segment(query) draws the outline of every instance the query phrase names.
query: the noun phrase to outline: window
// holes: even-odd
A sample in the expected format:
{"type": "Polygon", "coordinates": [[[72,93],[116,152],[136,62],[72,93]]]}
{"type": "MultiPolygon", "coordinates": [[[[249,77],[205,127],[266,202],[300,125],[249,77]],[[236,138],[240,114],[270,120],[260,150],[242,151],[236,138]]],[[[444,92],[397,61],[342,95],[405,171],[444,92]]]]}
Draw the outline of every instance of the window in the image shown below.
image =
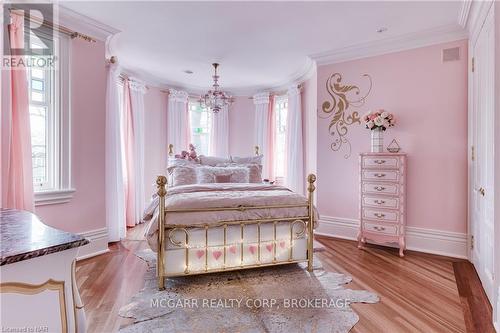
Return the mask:
{"type": "Polygon", "coordinates": [[[54,146],[54,135],[56,131],[55,114],[55,107],[54,103],[55,99],[53,86],[55,82],[54,70],[46,69],[32,68],[27,70],[28,86],[29,90],[29,105],[31,136],[32,152],[33,180],[34,188],[35,192],[54,189],[55,185],[56,168],[54,146]]]}
{"type": "Polygon", "coordinates": [[[68,45],[66,36],[56,37],[54,41],[41,37],[30,35],[31,49],[43,48],[44,44],[54,43],[56,60],[54,68],[48,68],[26,67],[28,86],[30,123],[32,152],[33,181],[36,205],[67,202],[72,196],[73,190],[70,183],[70,134],[68,88],[68,45]]]}
{"type": "Polygon", "coordinates": [[[278,183],[282,183],[285,176],[285,165],[286,163],[285,158],[286,136],[287,117],[288,105],[288,99],[286,95],[284,96],[276,96],[274,108],[275,112],[275,160],[274,171],[276,179],[278,183]]]}
{"type": "Polygon", "coordinates": [[[190,142],[196,147],[197,155],[207,155],[209,152],[210,128],[210,123],[212,115],[210,111],[201,107],[198,101],[190,100],[188,103],[189,110],[190,132],[190,142]]]}

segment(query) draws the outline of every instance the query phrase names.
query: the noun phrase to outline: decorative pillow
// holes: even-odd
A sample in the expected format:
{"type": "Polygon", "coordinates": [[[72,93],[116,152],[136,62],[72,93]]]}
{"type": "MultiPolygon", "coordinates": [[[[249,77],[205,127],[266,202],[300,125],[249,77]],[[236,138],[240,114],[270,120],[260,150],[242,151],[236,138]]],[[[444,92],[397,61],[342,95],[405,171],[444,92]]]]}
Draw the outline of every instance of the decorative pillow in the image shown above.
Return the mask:
{"type": "Polygon", "coordinates": [[[201,184],[202,183],[212,183],[216,182],[216,176],[225,175],[229,175],[231,183],[249,183],[249,169],[246,167],[218,167],[204,166],[196,169],[197,171],[197,182],[201,184]]]}
{"type": "Polygon", "coordinates": [[[178,166],[173,168],[172,173],[172,186],[188,185],[197,183],[197,174],[196,170],[198,169],[197,167],[183,166],[178,166]]]}
{"type": "Polygon", "coordinates": [[[230,183],[231,181],[231,175],[229,174],[227,175],[215,175],[215,183],[230,183]]]}
{"type": "Polygon", "coordinates": [[[252,183],[262,183],[262,165],[256,164],[247,164],[246,166],[249,170],[249,182],[252,183]]]}
{"type": "Polygon", "coordinates": [[[218,157],[212,156],[208,156],[200,155],[199,158],[200,162],[202,165],[215,166],[220,163],[226,163],[230,162],[230,158],[218,157]]]}
{"type": "Polygon", "coordinates": [[[256,156],[243,157],[231,156],[231,160],[233,163],[244,164],[257,164],[261,165],[262,164],[263,154],[256,156]]]}
{"type": "Polygon", "coordinates": [[[201,165],[199,163],[191,160],[182,159],[178,158],[169,158],[168,161],[168,165],[167,170],[169,173],[173,173],[172,172],[175,167],[183,166],[187,166],[194,167],[201,165]]]}
{"type": "Polygon", "coordinates": [[[249,182],[252,183],[262,183],[262,165],[249,163],[251,164],[226,163],[217,164],[217,167],[247,167],[249,170],[249,182]]]}

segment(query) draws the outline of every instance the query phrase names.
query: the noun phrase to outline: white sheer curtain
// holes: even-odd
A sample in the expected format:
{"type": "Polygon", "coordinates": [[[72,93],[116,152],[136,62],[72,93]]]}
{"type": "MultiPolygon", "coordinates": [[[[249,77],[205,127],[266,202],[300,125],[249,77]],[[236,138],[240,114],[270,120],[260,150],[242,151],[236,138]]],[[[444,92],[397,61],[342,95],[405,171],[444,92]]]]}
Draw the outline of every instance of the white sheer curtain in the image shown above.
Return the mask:
{"type": "Polygon", "coordinates": [[[168,97],[167,124],[167,134],[168,144],[173,144],[174,153],[179,153],[183,150],[187,150],[189,142],[189,126],[188,103],[188,96],[187,92],[170,89],[168,97]]]}
{"type": "Polygon", "coordinates": [[[266,93],[260,93],[253,96],[253,100],[255,107],[254,141],[257,146],[259,146],[260,153],[264,155],[263,162],[263,178],[272,179],[274,172],[272,163],[274,151],[272,143],[274,141],[273,134],[273,121],[271,100],[269,93],[265,92],[266,93]]]}
{"type": "Polygon", "coordinates": [[[130,82],[131,105],[132,109],[134,134],[134,150],[135,196],[135,218],[136,224],[142,220],[142,216],[145,206],[144,171],[144,101],[144,95],[146,91],[146,86],[142,83],[134,80],[130,82]]]}
{"type": "Polygon", "coordinates": [[[211,114],[210,130],[209,155],[213,156],[224,157],[229,157],[229,110],[228,106],[224,106],[218,113],[211,114]]]}
{"type": "Polygon", "coordinates": [[[120,72],[117,64],[110,64],[108,69],[106,97],[106,108],[105,159],[105,169],[106,219],[108,231],[108,241],[118,241],[126,235],[125,217],[125,199],[123,169],[123,157],[121,143],[121,129],[120,106],[118,78],[120,72]]]}
{"type": "Polygon", "coordinates": [[[293,86],[288,89],[288,108],[286,134],[286,172],[285,183],[292,191],[303,194],[305,191],[304,165],[303,144],[303,132],[301,94],[300,90],[297,86],[293,86]]]}

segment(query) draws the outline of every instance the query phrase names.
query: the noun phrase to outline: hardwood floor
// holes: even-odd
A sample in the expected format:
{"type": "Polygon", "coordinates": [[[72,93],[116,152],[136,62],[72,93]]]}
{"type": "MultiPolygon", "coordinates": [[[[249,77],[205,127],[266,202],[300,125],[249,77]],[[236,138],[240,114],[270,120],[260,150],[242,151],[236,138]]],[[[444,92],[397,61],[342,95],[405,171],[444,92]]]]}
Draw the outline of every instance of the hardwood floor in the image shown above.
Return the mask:
{"type": "Polygon", "coordinates": [[[120,326],[129,323],[124,319],[118,316],[119,309],[128,302],[129,298],[142,288],[144,284],[143,276],[147,268],[146,263],[134,255],[135,251],[149,247],[142,236],[143,224],[128,230],[126,239],[119,242],[110,244],[108,253],[77,262],[76,279],[85,309],[89,333],[96,332],[102,333],[106,332],[116,332],[120,326]]]}
{"type": "Polygon", "coordinates": [[[492,321],[488,319],[492,317],[492,308],[482,287],[478,276],[472,264],[463,260],[462,262],[456,262],[453,264],[459,293],[463,308],[466,326],[469,332],[495,332],[495,331],[492,321]]]}
{"type": "MultiPolygon", "coordinates": [[[[365,289],[376,292],[382,298],[378,304],[352,304],[360,319],[351,332],[476,332],[480,333],[495,332],[491,323],[491,307],[485,306],[485,296],[472,265],[466,261],[408,251],[406,257],[400,259],[396,250],[370,245],[363,250],[358,250],[356,242],[317,236],[318,241],[325,245],[326,250],[317,254],[323,263],[325,269],[350,275],[354,280],[347,286],[352,289],[365,289]]],[[[144,225],[129,229],[126,240],[110,245],[110,253],[77,262],[77,281],[86,311],[89,332],[114,332],[129,322],[118,316],[118,311],[143,285],[143,276],[146,270],[146,263],[135,256],[134,252],[148,246],[142,237],[144,225]]]]}

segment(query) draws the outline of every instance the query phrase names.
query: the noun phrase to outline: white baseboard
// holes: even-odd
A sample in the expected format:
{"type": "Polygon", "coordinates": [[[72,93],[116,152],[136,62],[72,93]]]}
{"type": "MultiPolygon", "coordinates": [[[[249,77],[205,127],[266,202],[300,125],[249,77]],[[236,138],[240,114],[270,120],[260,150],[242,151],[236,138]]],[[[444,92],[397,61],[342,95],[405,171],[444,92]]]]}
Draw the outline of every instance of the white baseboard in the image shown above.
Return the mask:
{"type": "Polygon", "coordinates": [[[80,233],[81,236],[84,237],[90,241],[90,243],[84,246],[79,248],[77,260],[80,260],[88,258],[108,252],[109,252],[108,245],[108,237],[107,228],[100,228],[102,229],[97,229],[85,232],[80,233]]]}
{"type": "MultiPolygon", "coordinates": [[[[406,227],[406,246],[408,250],[412,250],[422,252],[447,256],[457,258],[468,259],[467,246],[467,235],[463,233],[459,233],[439,230],[414,227],[406,227]]],[[[314,233],[321,235],[334,237],[351,240],[356,240],[360,220],[354,219],[323,216],[321,217],[319,226],[314,233]]]]}

